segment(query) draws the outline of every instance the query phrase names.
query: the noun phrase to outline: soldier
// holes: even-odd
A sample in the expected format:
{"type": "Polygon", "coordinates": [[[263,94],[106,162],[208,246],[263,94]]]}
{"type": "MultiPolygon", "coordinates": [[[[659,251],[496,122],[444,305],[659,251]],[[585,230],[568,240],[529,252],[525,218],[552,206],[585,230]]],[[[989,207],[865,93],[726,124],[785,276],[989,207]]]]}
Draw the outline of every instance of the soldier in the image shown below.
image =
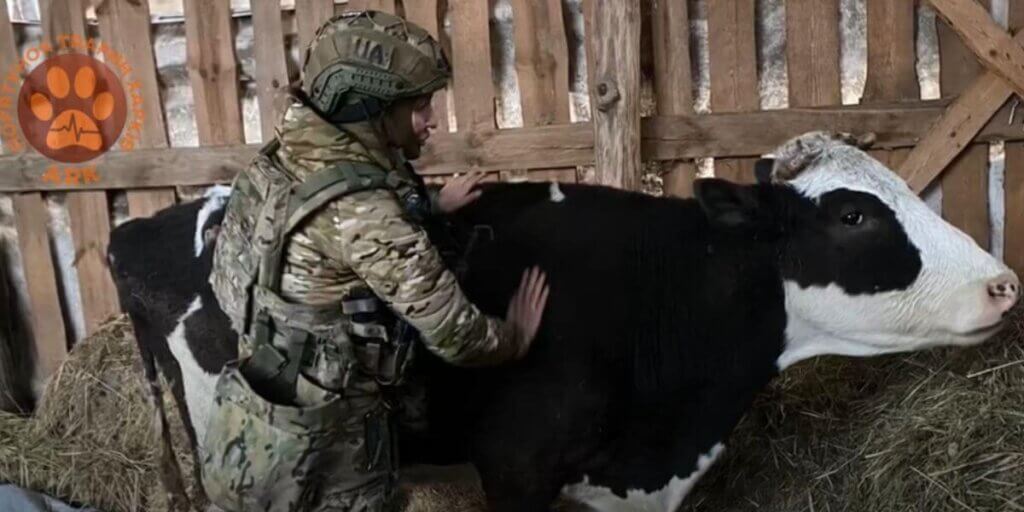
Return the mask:
{"type": "Polygon", "coordinates": [[[207,432],[200,444],[203,487],[213,502],[228,511],[379,511],[393,508],[397,463],[394,415],[414,336],[427,349],[452,364],[470,366],[493,365],[523,357],[536,334],[549,289],[539,269],[527,269],[503,320],[487,317],[467,300],[419,223],[433,213],[454,211],[480,196],[474,187],[480,176],[457,178],[430,199],[406,160],[416,158],[435,126],[431,104],[432,94],[446,85],[451,73],[440,45],[424,29],[390,14],[368,11],[337,16],[319,29],[305,56],[301,86],[276,129],[276,136],[236,178],[216,245],[210,281],[220,304],[239,334],[239,359],[228,364],[219,376],[207,432]]]}

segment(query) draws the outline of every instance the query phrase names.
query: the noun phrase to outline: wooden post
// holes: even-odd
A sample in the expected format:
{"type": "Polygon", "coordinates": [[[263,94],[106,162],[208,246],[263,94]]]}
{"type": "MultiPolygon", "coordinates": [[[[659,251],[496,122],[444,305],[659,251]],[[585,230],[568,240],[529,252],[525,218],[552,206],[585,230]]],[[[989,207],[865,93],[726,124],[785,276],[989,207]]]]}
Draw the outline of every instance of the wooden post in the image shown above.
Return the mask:
{"type": "MultiPolygon", "coordinates": [[[[1007,142],[1005,146],[1005,172],[1004,191],[1005,195],[1004,260],[1018,275],[1024,277],[1024,142],[1007,142]]],[[[1018,0],[1009,2],[1008,26],[1011,32],[1019,34],[1015,41],[1019,44],[1024,35],[1024,3],[1018,0]]],[[[1021,116],[1024,116],[1024,105],[1017,112],[1017,117],[1014,121],[1014,128],[1020,130],[1024,123],[1021,116]]]]}
{"type": "MultiPolygon", "coordinates": [[[[708,38],[710,65],[711,110],[715,112],[754,111],[760,109],[759,87],[756,54],[756,5],[754,0],[716,0],[708,3],[708,38]]],[[[756,159],[715,159],[715,176],[742,184],[756,181],[753,170],[756,159]]]]}
{"type": "MultiPolygon", "coordinates": [[[[305,57],[306,51],[318,28],[334,15],[334,0],[298,0],[295,4],[295,14],[297,26],[299,47],[299,59],[300,67],[305,57]]],[[[350,3],[345,7],[351,7],[350,3]]]]}
{"type": "MultiPolygon", "coordinates": [[[[990,235],[988,197],[988,183],[989,153],[987,144],[972,144],[950,163],[943,175],[941,185],[943,193],[942,214],[945,219],[968,234],[983,248],[987,249],[990,244],[990,235]]],[[[939,21],[936,26],[940,53],[940,85],[943,98],[960,95],[980,73],[982,69],[975,56],[960,39],[956,32],[945,22],[939,21]]]]}
{"type": "MultiPolygon", "coordinates": [[[[75,267],[78,279],[78,288],[85,325],[84,335],[90,335],[108,318],[118,313],[120,309],[115,288],[107,267],[106,248],[109,243],[110,217],[106,191],[75,191],[67,193],[66,202],[76,257],[75,267]]],[[[85,17],[84,4],[78,0],[65,1],[45,0],[40,3],[44,39],[55,48],[55,53],[67,53],[58,49],[61,40],[73,35],[85,38],[85,17]]]]}
{"type": "MultiPolygon", "coordinates": [[[[591,107],[595,148],[595,169],[598,183],[628,190],[639,190],[641,168],[640,93],[640,73],[641,17],[640,0],[619,0],[590,6],[592,23],[588,28],[588,42],[592,49],[593,80],[590,85],[591,107]]],[[[600,0],[587,0],[593,4],[600,0]]]]}
{"type": "MultiPolygon", "coordinates": [[[[867,0],[867,26],[868,65],[864,96],[861,102],[866,104],[890,101],[917,100],[921,98],[915,65],[915,2],[904,0],[867,0]]],[[[890,152],[870,151],[873,156],[892,168],[897,168],[906,158],[907,150],[899,150],[890,152]]]]}
{"type": "Polygon", "coordinates": [[[464,132],[490,130],[496,128],[495,107],[495,100],[491,70],[491,52],[489,32],[488,2],[477,0],[450,0],[452,30],[452,57],[453,63],[456,121],[457,131],[464,132]]]}
{"type": "MultiPolygon", "coordinates": [[[[691,74],[689,17],[687,0],[659,0],[653,3],[650,14],[653,43],[652,47],[654,63],[654,92],[656,97],[657,111],[658,115],[690,115],[694,113],[691,74]]],[[[696,169],[692,162],[682,160],[665,162],[663,194],[681,197],[693,196],[693,182],[696,175],[696,169]]]]}
{"type": "MultiPolygon", "coordinates": [[[[570,123],[568,50],[562,15],[562,5],[560,0],[512,0],[515,34],[515,60],[522,106],[523,126],[528,127],[570,123]]],[[[533,170],[527,174],[532,180],[549,180],[575,182],[575,168],[533,170]]]]}
{"type": "Polygon", "coordinates": [[[266,142],[274,137],[274,130],[284,107],[282,99],[278,94],[290,84],[287,69],[280,0],[252,0],[252,20],[254,37],[257,91],[261,123],[262,142],[266,142]]]}
{"type": "MultiPolygon", "coordinates": [[[[441,41],[439,22],[438,0],[418,0],[405,3],[405,15],[407,19],[427,30],[436,40],[441,41]]],[[[449,132],[448,119],[448,105],[447,98],[448,88],[436,92],[433,101],[433,107],[438,126],[438,131],[442,134],[449,132]]]]}
{"type": "MultiPolygon", "coordinates": [[[[124,57],[126,63],[130,68],[128,82],[138,84],[138,89],[129,89],[130,96],[137,96],[142,102],[140,108],[142,120],[128,119],[128,123],[141,121],[141,128],[136,148],[163,148],[169,145],[160,95],[151,34],[149,3],[129,0],[108,0],[97,5],[96,10],[103,42],[124,57]]],[[[173,188],[146,190],[128,190],[127,195],[130,217],[145,217],[175,203],[175,194],[173,188]]]]}
{"type": "MultiPolygon", "coordinates": [[[[34,392],[41,392],[48,378],[67,355],[67,341],[57,288],[56,277],[49,248],[46,223],[47,213],[41,194],[37,192],[12,194],[20,256],[27,286],[30,335],[33,342],[32,350],[33,366],[32,371],[34,392]]],[[[0,0],[0,66],[4,73],[14,69],[19,57],[7,8],[6,0],[0,0]]],[[[3,151],[8,154],[24,152],[25,142],[3,139],[3,151]]]]}
{"type": "Polygon", "coordinates": [[[789,82],[789,108],[837,105],[842,104],[841,85],[839,26],[840,12],[840,0],[786,0],[786,51],[789,82]]]}
{"type": "Polygon", "coordinates": [[[210,2],[203,0],[185,0],[184,4],[188,67],[192,85],[199,142],[203,145],[219,145],[244,142],[244,137],[239,100],[237,63],[234,51],[234,41],[229,2],[210,2]]]}

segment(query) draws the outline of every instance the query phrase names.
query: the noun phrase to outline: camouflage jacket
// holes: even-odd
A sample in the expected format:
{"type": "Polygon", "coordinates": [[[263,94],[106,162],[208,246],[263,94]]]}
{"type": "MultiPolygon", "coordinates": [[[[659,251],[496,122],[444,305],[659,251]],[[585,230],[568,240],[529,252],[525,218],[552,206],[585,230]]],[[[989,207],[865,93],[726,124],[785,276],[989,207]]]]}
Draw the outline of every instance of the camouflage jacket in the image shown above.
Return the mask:
{"type": "MultiPolygon", "coordinates": [[[[486,316],[468,300],[422,227],[408,219],[394,189],[375,189],[355,193],[336,199],[308,217],[285,243],[280,294],[288,301],[313,305],[339,304],[342,298],[355,287],[366,285],[398,315],[417,330],[427,349],[453,364],[472,366],[498,363],[515,353],[511,330],[503,321],[486,316]]],[[[376,164],[386,169],[395,169],[400,159],[381,146],[368,123],[347,125],[345,132],[324,121],[308,108],[297,104],[290,106],[277,130],[281,146],[276,155],[288,171],[300,179],[334,162],[345,160],[376,164]]],[[[317,349],[314,368],[305,368],[304,373],[328,387],[334,387],[336,361],[330,361],[332,352],[317,349]]]]}

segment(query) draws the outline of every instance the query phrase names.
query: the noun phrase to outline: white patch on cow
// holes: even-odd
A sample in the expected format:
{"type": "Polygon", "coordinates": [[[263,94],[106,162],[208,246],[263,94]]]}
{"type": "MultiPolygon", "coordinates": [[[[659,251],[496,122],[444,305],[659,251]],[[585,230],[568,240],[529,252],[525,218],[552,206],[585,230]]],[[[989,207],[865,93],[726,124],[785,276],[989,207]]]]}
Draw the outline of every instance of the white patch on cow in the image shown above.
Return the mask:
{"type": "Polygon", "coordinates": [[[194,237],[194,253],[195,257],[199,257],[204,249],[204,245],[203,227],[211,215],[216,211],[224,207],[230,195],[230,187],[221,185],[217,185],[206,191],[204,195],[207,199],[198,213],[194,237]]]}
{"type": "Polygon", "coordinates": [[[1005,307],[989,296],[988,287],[993,280],[1018,283],[1017,277],[1002,263],[980,248],[971,238],[942,219],[895,173],[859,149],[839,142],[805,136],[805,148],[818,155],[788,183],[808,198],[816,200],[832,190],[845,189],[871,194],[890,208],[920,254],[922,269],[908,289],[852,296],[835,284],[803,288],[791,280],[784,283],[786,309],[788,318],[786,349],[776,363],[781,369],[803,359],[824,354],[863,356],[915,350],[942,345],[969,345],[983,341],[995,332],[1005,307]]]}
{"type": "Polygon", "coordinates": [[[549,187],[550,199],[553,202],[561,202],[565,199],[565,195],[560,189],[558,182],[551,182],[549,187]]]}
{"type": "Polygon", "coordinates": [[[174,329],[168,337],[167,344],[180,369],[183,383],[185,399],[191,421],[196,433],[196,439],[201,442],[204,437],[217,379],[217,375],[208,373],[201,367],[188,347],[185,335],[185,322],[189,316],[201,309],[202,305],[201,297],[197,295],[186,311],[179,319],[174,329]]]}
{"type": "Polygon", "coordinates": [[[584,477],[582,482],[566,486],[561,492],[568,498],[587,505],[600,512],[675,512],[686,497],[700,479],[721,455],[725,448],[722,443],[716,443],[709,452],[698,457],[697,466],[686,479],[675,476],[662,488],[649,493],[642,490],[628,489],[626,498],[622,498],[614,494],[609,488],[590,484],[588,475],[584,477]]]}

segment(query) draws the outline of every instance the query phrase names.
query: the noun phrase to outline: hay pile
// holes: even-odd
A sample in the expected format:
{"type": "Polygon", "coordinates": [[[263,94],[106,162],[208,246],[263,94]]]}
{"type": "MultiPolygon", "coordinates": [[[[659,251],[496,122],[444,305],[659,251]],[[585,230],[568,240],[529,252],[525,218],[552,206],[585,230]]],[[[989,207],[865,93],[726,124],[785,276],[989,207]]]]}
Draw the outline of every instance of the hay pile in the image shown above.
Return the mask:
{"type": "MultiPolygon", "coordinates": [[[[683,510],[795,512],[998,511],[1024,510],[1024,307],[1016,309],[1010,325],[1000,336],[977,348],[940,350],[867,359],[823,358],[802,363],[788,371],[763,393],[728,442],[725,455],[695,488],[683,510]]],[[[153,414],[143,395],[143,382],[130,326],[124,319],[116,319],[77,347],[50,385],[34,420],[0,414],[0,481],[12,482],[75,504],[90,505],[104,512],[168,510],[158,475],[159,444],[152,428],[153,414]]],[[[406,511],[482,510],[482,498],[472,475],[438,482],[410,472],[405,476],[406,511]]],[[[179,425],[174,429],[176,450],[188,478],[187,444],[179,425]]]]}
{"type": "Polygon", "coordinates": [[[789,370],[759,397],[756,407],[746,415],[729,443],[724,456],[695,489],[683,510],[794,512],[805,511],[859,512],[948,511],[1024,511],[1024,308],[1016,308],[1005,331],[978,348],[946,349],[861,360],[835,357],[804,362],[789,370]]]}
{"type": "MultiPolygon", "coordinates": [[[[142,372],[129,323],[122,317],[105,324],[96,334],[76,345],[58,373],[49,382],[40,406],[31,419],[0,413],[0,481],[9,482],[56,497],[71,504],[92,506],[104,512],[167,511],[166,497],[157,475],[159,444],[153,426],[153,415],[144,395],[142,372]]],[[[185,432],[178,430],[181,439],[185,432]]]]}

